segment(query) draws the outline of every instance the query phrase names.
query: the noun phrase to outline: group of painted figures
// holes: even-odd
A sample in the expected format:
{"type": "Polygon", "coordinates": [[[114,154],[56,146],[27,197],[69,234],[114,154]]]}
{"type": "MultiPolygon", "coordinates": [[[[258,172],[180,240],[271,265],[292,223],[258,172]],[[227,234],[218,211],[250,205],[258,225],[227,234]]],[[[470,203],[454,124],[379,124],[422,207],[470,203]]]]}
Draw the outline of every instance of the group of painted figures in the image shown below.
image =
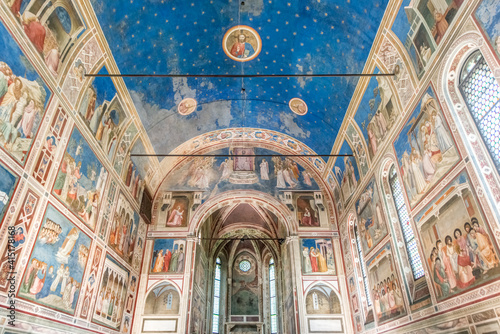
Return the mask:
{"type": "Polygon", "coordinates": [[[450,151],[449,156],[452,159],[456,157],[456,150],[449,151],[454,147],[454,142],[447,130],[444,121],[438,113],[434,104],[437,102],[427,94],[423,99],[422,104],[422,108],[429,116],[423,119],[415,130],[418,134],[413,133],[414,138],[411,140],[412,146],[411,153],[405,151],[402,156],[402,170],[403,180],[411,203],[416,197],[422,195],[429,187],[436,178],[441,176],[438,172],[439,167],[447,163],[447,159],[444,159],[447,152],[450,151]]]}
{"type": "Polygon", "coordinates": [[[432,278],[438,294],[441,297],[446,297],[470,286],[481,279],[487,272],[499,266],[499,258],[495,251],[492,243],[485,229],[479,225],[477,218],[473,217],[471,223],[467,222],[464,225],[465,235],[460,228],[456,228],[453,233],[453,238],[449,235],[445,236],[444,243],[440,239],[436,241],[436,245],[432,250],[428,259],[428,263],[432,273],[432,278]]]}
{"type": "Polygon", "coordinates": [[[325,273],[329,271],[329,267],[334,266],[333,259],[333,252],[332,254],[329,248],[325,255],[319,248],[309,247],[304,247],[302,252],[303,266],[303,272],[307,274],[314,273],[325,273]]]}
{"type": "Polygon", "coordinates": [[[169,272],[172,273],[183,273],[184,269],[184,261],[185,255],[183,249],[183,247],[179,247],[179,249],[174,249],[172,253],[170,249],[164,249],[156,250],[153,252],[153,256],[152,265],[153,263],[152,272],[155,273],[169,272]]]}
{"type": "Polygon", "coordinates": [[[393,273],[391,276],[379,282],[372,290],[374,307],[377,317],[381,322],[385,319],[399,315],[404,308],[404,304],[403,297],[402,293],[399,287],[399,284],[393,273]]]}
{"type": "Polygon", "coordinates": [[[61,263],[60,267],[55,274],[54,267],[51,266],[47,269],[48,264],[33,257],[21,288],[21,292],[30,294],[34,298],[38,300],[45,298],[52,294],[58,297],[62,297],[62,306],[68,310],[73,310],[75,309],[78,296],[78,292],[80,288],[80,283],[70,276],[70,268],[61,263]]]}
{"type": "Polygon", "coordinates": [[[125,305],[124,300],[124,296],[126,289],[123,282],[118,276],[114,276],[111,271],[110,277],[106,285],[102,287],[96,301],[95,312],[96,319],[106,322],[116,324],[121,322],[125,305]]]}
{"type": "MultiPolygon", "coordinates": [[[[17,151],[16,147],[23,141],[31,142],[42,114],[46,96],[45,90],[35,81],[30,81],[14,74],[11,68],[4,62],[0,62],[0,142],[10,151],[17,151]]],[[[25,151],[28,147],[21,145],[19,151],[25,151]]]]}

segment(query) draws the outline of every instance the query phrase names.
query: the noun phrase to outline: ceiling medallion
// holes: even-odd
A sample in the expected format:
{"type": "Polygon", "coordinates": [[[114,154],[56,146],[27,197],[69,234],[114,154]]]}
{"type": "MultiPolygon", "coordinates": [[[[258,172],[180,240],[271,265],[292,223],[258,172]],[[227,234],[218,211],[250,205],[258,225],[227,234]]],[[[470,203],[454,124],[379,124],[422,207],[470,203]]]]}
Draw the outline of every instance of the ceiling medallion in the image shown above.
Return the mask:
{"type": "Polygon", "coordinates": [[[289,102],[289,106],[292,111],[297,114],[301,116],[306,114],[308,110],[307,104],[301,99],[299,98],[292,98],[289,102]]]}
{"type": "Polygon", "coordinates": [[[195,99],[191,98],[186,98],[181,101],[178,106],[178,112],[182,115],[187,115],[191,114],[195,110],[197,106],[197,102],[195,99]]]}
{"type": "Polygon", "coordinates": [[[262,45],[261,39],[257,31],[250,27],[242,25],[238,25],[229,29],[224,36],[222,44],[224,51],[228,57],[236,61],[243,62],[249,61],[257,57],[261,51],[262,45]]]}

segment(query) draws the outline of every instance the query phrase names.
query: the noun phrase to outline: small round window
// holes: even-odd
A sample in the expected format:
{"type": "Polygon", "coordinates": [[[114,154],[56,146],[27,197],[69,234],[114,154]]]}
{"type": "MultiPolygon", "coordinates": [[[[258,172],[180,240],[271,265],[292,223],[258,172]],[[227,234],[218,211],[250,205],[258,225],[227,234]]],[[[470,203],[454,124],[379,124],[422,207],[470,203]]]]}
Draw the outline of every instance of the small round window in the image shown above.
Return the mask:
{"type": "Polygon", "coordinates": [[[250,270],[251,266],[250,262],[247,260],[242,260],[239,264],[239,269],[244,272],[248,272],[250,270]]]}

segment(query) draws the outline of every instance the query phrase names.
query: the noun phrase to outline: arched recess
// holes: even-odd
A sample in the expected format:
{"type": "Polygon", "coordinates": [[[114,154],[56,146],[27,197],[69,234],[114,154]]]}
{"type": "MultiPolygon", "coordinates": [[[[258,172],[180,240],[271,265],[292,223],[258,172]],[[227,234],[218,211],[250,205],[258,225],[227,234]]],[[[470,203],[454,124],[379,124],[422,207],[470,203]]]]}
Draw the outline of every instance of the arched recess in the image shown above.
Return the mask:
{"type": "Polygon", "coordinates": [[[274,197],[265,193],[251,190],[246,190],[244,191],[229,191],[216,196],[208,200],[199,207],[191,218],[189,224],[189,233],[192,235],[198,235],[202,223],[205,222],[208,217],[217,210],[223,207],[240,203],[254,203],[270,211],[276,215],[284,225],[286,229],[286,236],[295,235],[297,232],[298,227],[296,222],[293,218],[292,214],[288,207],[280,201],[274,197]]]}
{"type": "Polygon", "coordinates": [[[491,206],[496,212],[496,214],[490,213],[490,206],[486,205],[485,210],[487,215],[493,217],[498,217],[500,213],[497,208],[500,201],[500,177],[495,167],[487,149],[482,141],[480,134],[461,94],[458,87],[460,74],[463,64],[474,51],[479,50],[493,73],[500,71],[500,64],[485,40],[477,31],[469,31],[458,37],[450,47],[444,58],[442,65],[439,71],[437,88],[439,97],[447,103],[443,103],[443,110],[448,118],[454,120],[449,126],[454,133],[458,130],[459,135],[455,133],[455,137],[460,136],[464,137],[463,144],[471,156],[474,166],[479,172],[479,177],[488,190],[486,190],[494,201],[491,206]]]}
{"type": "MultiPolygon", "coordinates": [[[[318,281],[309,286],[304,292],[304,298],[306,305],[306,314],[309,315],[319,314],[338,315],[343,314],[344,312],[341,301],[342,300],[341,296],[339,292],[330,282],[322,281],[318,281]],[[322,312],[310,312],[310,304],[311,300],[309,294],[319,287],[321,284],[325,286],[331,290],[330,294],[331,302],[330,308],[329,312],[324,313],[322,312]]],[[[314,304],[313,307],[314,310],[314,304]]]]}
{"type": "Polygon", "coordinates": [[[146,296],[142,312],[141,311],[142,316],[175,315],[180,315],[180,305],[182,294],[178,286],[174,283],[168,280],[161,280],[153,285],[147,290],[145,296],[146,296]],[[164,305],[164,310],[159,308],[164,305]]]}

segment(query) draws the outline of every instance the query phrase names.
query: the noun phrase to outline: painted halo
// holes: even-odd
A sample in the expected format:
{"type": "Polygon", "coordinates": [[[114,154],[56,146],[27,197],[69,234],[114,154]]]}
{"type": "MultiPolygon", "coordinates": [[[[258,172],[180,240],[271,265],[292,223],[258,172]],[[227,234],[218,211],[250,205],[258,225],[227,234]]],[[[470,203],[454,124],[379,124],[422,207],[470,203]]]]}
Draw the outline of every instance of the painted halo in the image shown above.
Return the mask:
{"type": "Polygon", "coordinates": [[[195,110],[197,106],[197,102],[195,99],[191,98],[186,98],[181,101],[178,106],[178,110],[179,114],[183,115],[187,115],[191,114],[195,110]]]}
{"type": "Polygon", "coordinates": [[[261,51],[262,47],[262,41],[257,31],[250,27],[242,25],[238,25],[229,29],[224,36],[222,44],[223,49],[227,56],[235,61],[244,62],[249,61],[257,57],[261,51]]]}
{"type": "Polygon", "coordinates": [[[306,114],[308,112],[308,108],[307,105],[302,99],[298,98],[292,98],[289,102],[289,106],[292,111],[297,114],[301,116],[306,114]]]}

